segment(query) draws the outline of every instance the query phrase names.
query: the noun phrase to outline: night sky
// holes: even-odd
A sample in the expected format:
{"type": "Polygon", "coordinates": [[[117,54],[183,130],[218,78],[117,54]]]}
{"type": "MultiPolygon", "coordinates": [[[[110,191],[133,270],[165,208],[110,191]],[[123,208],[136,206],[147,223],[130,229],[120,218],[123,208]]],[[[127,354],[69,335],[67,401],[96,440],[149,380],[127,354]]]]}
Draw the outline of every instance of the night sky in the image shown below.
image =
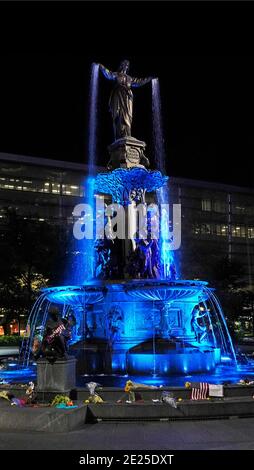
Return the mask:
{"type": "MultiPolygon", "coordinates": [[[[65,53],[57,51],[43,52],[41,47],[35,52],[9,52],[0,54],[0,151],[77,162],[87,162],[88,106],[90,72],[91,62],[100,62],[114,70],[123,58],[128,58],[131,62],[130,74],[137,77],[156,76],[160,78],[164,128],[167,156],[167,171],[169,175],[229,183],[253,187],[254,181],[253,161],[254,153],[254,81],[253,56],[241,54],[230,56],[224,48],[221,55],[212,55],[210,50],[199,55],[189,53],[176,55],[177,47],[158,48],[163,55],[133,55],[134,48],[125,46],[124,53],[119,53],[116,48],[110,47],[117,55],[100,55],[100,47],[91,47],[84,39],[84,47],[73,49],[65,53]]],[[[152,160],[152,141],[151,86],[134,90],[134,108],[133,135],[149,144],[147,155],[152,160]]],[[[99,163],[103,165],[108,161],[107,146],[112,142],[111,117],[108,111],[107,103],[112,83],[101,77],[99,84],[99,112],[98,147],[99,163]]],[[[154,53],[152,49],[144,46],[142,51],[154,53]]]]}

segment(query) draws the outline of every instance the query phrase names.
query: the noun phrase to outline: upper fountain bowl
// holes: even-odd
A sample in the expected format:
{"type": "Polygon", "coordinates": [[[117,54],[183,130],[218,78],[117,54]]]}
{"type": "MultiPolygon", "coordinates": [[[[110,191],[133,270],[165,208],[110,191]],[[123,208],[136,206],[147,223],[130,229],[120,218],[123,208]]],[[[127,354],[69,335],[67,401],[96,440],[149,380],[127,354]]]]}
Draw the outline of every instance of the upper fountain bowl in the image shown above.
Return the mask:
{"type": "Polygon", "coordinates": [[[207,296],[206,290],[208,283],[204,281],[181,280],[167,281],[169,280],[146,279],[139,279],[135,280],[112,281],[96,280],[91,281],[79,286],[64,286],[45,288],[42,290],[46,297],[50,302],[69,305],[75,307],[83,306],[96,303],[103,301],[107,294],[118,297],[120,296],[122,301],[131,297],[137,301],[151,300],[167,302],[181,300],[190,300],[198,303],[203,300],[206,300],[207,296]]]}

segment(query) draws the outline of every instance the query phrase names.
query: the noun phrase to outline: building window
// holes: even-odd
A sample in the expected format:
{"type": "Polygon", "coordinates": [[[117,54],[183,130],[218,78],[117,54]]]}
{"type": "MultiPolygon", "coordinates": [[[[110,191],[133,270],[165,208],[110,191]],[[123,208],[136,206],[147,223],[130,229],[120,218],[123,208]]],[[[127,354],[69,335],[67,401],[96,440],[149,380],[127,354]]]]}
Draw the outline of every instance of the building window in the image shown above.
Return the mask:
{"type": "Polygon", "coordinates": [[[242,215],[246,213],[246,207],[243,206],[239,204],[232,204],[232,213],[237,214],[238,214],[242,215]]]}
{"type": "Polygon", "coordinates": [[[194,224],[192,230],[195,235],[199,235],[200,233],[200,225],[196,224],[194,224]]]}
{"type": "Polygon", "coordinates": [[[197,235],[211,235],[224,236],[228,236],[228,225],[222,224],[213,224],[207,223],[205,224],[197,224],[193,225],[193,233],[197,235]]]}
{"type": "Polygon", "coordinates": [[[80,194],[80,187],[77,185],[63,184],[62,187],[62,192],[64,195],[79,196],[80,194]]]}
{"type": "Polygon", "coordinates": [[[193,233],[197,235],[204,234],[211,234],[212,232],[212,228],[211,224],[194,224],[193,227],[193,233]]]}
{"type": "Polygon", "coordinates": [[[80,197],[84,197],[84,188],[85,187],[73,184],[68,184],[52,183],[47,181],[22,179],[17,179],[4,177],[0,177],[0,189],[7,190],[15,190],[28,192],[51,193],[56,194],[60,194],[62,188],[62,194],[71,196],[80,197]]]}
{"type": "Polygon", "coordinates": [[[248,238],[254,238],[254,227],[248,227],[248,238]]]}
{"type": "Polygon", "coordinates": [[[246,236],[246,227],[243,225],[232,225],[232,236],[234,237],[238,237],[245,238],[246,236]]]}
{"type": "Polygon", "coordinates": [[[212,203],[211,199],[202,199],[202,211],[211,211],[212,209],[212,203]]]}
{"type": "Polygon", "coordinates": [[[32,181],[28,180],[23,180],[22,185],[23,192],[24,191],[29,191],[36,192],[37,190],[37,189],[34,185],[32,181]]]}
{"type": "Polygon", "coordinates": [[[202,211],[206,211],[210,212],[212,211],[220,213],[226,213],[227,209],[227,205],[225,201],[217,200],[206,199],[202,199],[201,203],[202,205],[202,211]]]}
{"type": "Polygon", "coordinates": [[[52,183],[52,193],[56,194],[60,194],[60,184],[58,183],[52,183]]]}
{"type": "Polygon", "coordinates": [[[228,234],[228,226],[223,224],[215,224],[215,234],[219,236],[227,236],[228,234]]]}
{"type": "Polygon", "coordinates": [[[210,234],[212,233],[212,229],[211,224],[201,224],[201,234],[210,234]]]}
{"type": "Polygon", "coordinates": [[[254,207],[252,206],[248,206],[246,209],[246,211],[249,216],[253,216],[254,214],[254,207]]]}
{"type": "Polygon", "coordinates": [[[0,189],[6,189],[22,191],[35,192],[49,192],[50,183],[40,181],[36,180],[30,181],[32,180],[28,180],[9,178],[0,178],[0,189]]]}
{"type": "Polygon", "coordinates": [[[226,205],[225,201],[218,200],[214,200],[216,201],[213,201],[213,208],[214,212],[222,213],[226,213],[226,205]]]}
{"type": "Polygon", "coordinates": [[[11,335],[15,335],[19,334],[19,324],[18,320],[14,319],[10,324],[10,333],[11,335]]]}

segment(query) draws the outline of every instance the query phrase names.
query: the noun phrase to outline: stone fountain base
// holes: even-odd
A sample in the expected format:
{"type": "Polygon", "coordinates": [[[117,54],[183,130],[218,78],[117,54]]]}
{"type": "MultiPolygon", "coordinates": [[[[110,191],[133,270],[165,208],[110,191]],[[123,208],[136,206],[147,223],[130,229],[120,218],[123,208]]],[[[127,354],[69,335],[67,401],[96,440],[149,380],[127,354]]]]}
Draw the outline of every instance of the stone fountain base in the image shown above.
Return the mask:
{"type": "Polygon", "coordinates": [[[57,359],[52,365],[47,359],[39,359],[37,363],[37,388],[38,392],[57,392],[67,394],[75,387],[76,381],[76,359],[72,357],[65,360],[57,359]]]}

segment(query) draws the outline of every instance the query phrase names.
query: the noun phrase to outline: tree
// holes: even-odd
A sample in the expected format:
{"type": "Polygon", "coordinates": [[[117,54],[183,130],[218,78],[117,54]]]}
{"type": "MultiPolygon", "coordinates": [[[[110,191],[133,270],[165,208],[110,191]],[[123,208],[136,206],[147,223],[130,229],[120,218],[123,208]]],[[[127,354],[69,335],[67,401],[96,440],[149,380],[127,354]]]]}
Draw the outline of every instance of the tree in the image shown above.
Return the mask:
{"type": "Polygon", "coordinates": [[[27,314],[31,308],[40,289],[48,285],[57,284],[63,280],[67,256],[68,238],[68,234],[64,226],[54,225],[29,218],[25,219],[17,215],[16,211],[12,210],[6,210],[6,222],[0,235],[0,306],[6,314],[2,323],[6,332],[8,331],[8,322],[20,314],[27,314]]]}

